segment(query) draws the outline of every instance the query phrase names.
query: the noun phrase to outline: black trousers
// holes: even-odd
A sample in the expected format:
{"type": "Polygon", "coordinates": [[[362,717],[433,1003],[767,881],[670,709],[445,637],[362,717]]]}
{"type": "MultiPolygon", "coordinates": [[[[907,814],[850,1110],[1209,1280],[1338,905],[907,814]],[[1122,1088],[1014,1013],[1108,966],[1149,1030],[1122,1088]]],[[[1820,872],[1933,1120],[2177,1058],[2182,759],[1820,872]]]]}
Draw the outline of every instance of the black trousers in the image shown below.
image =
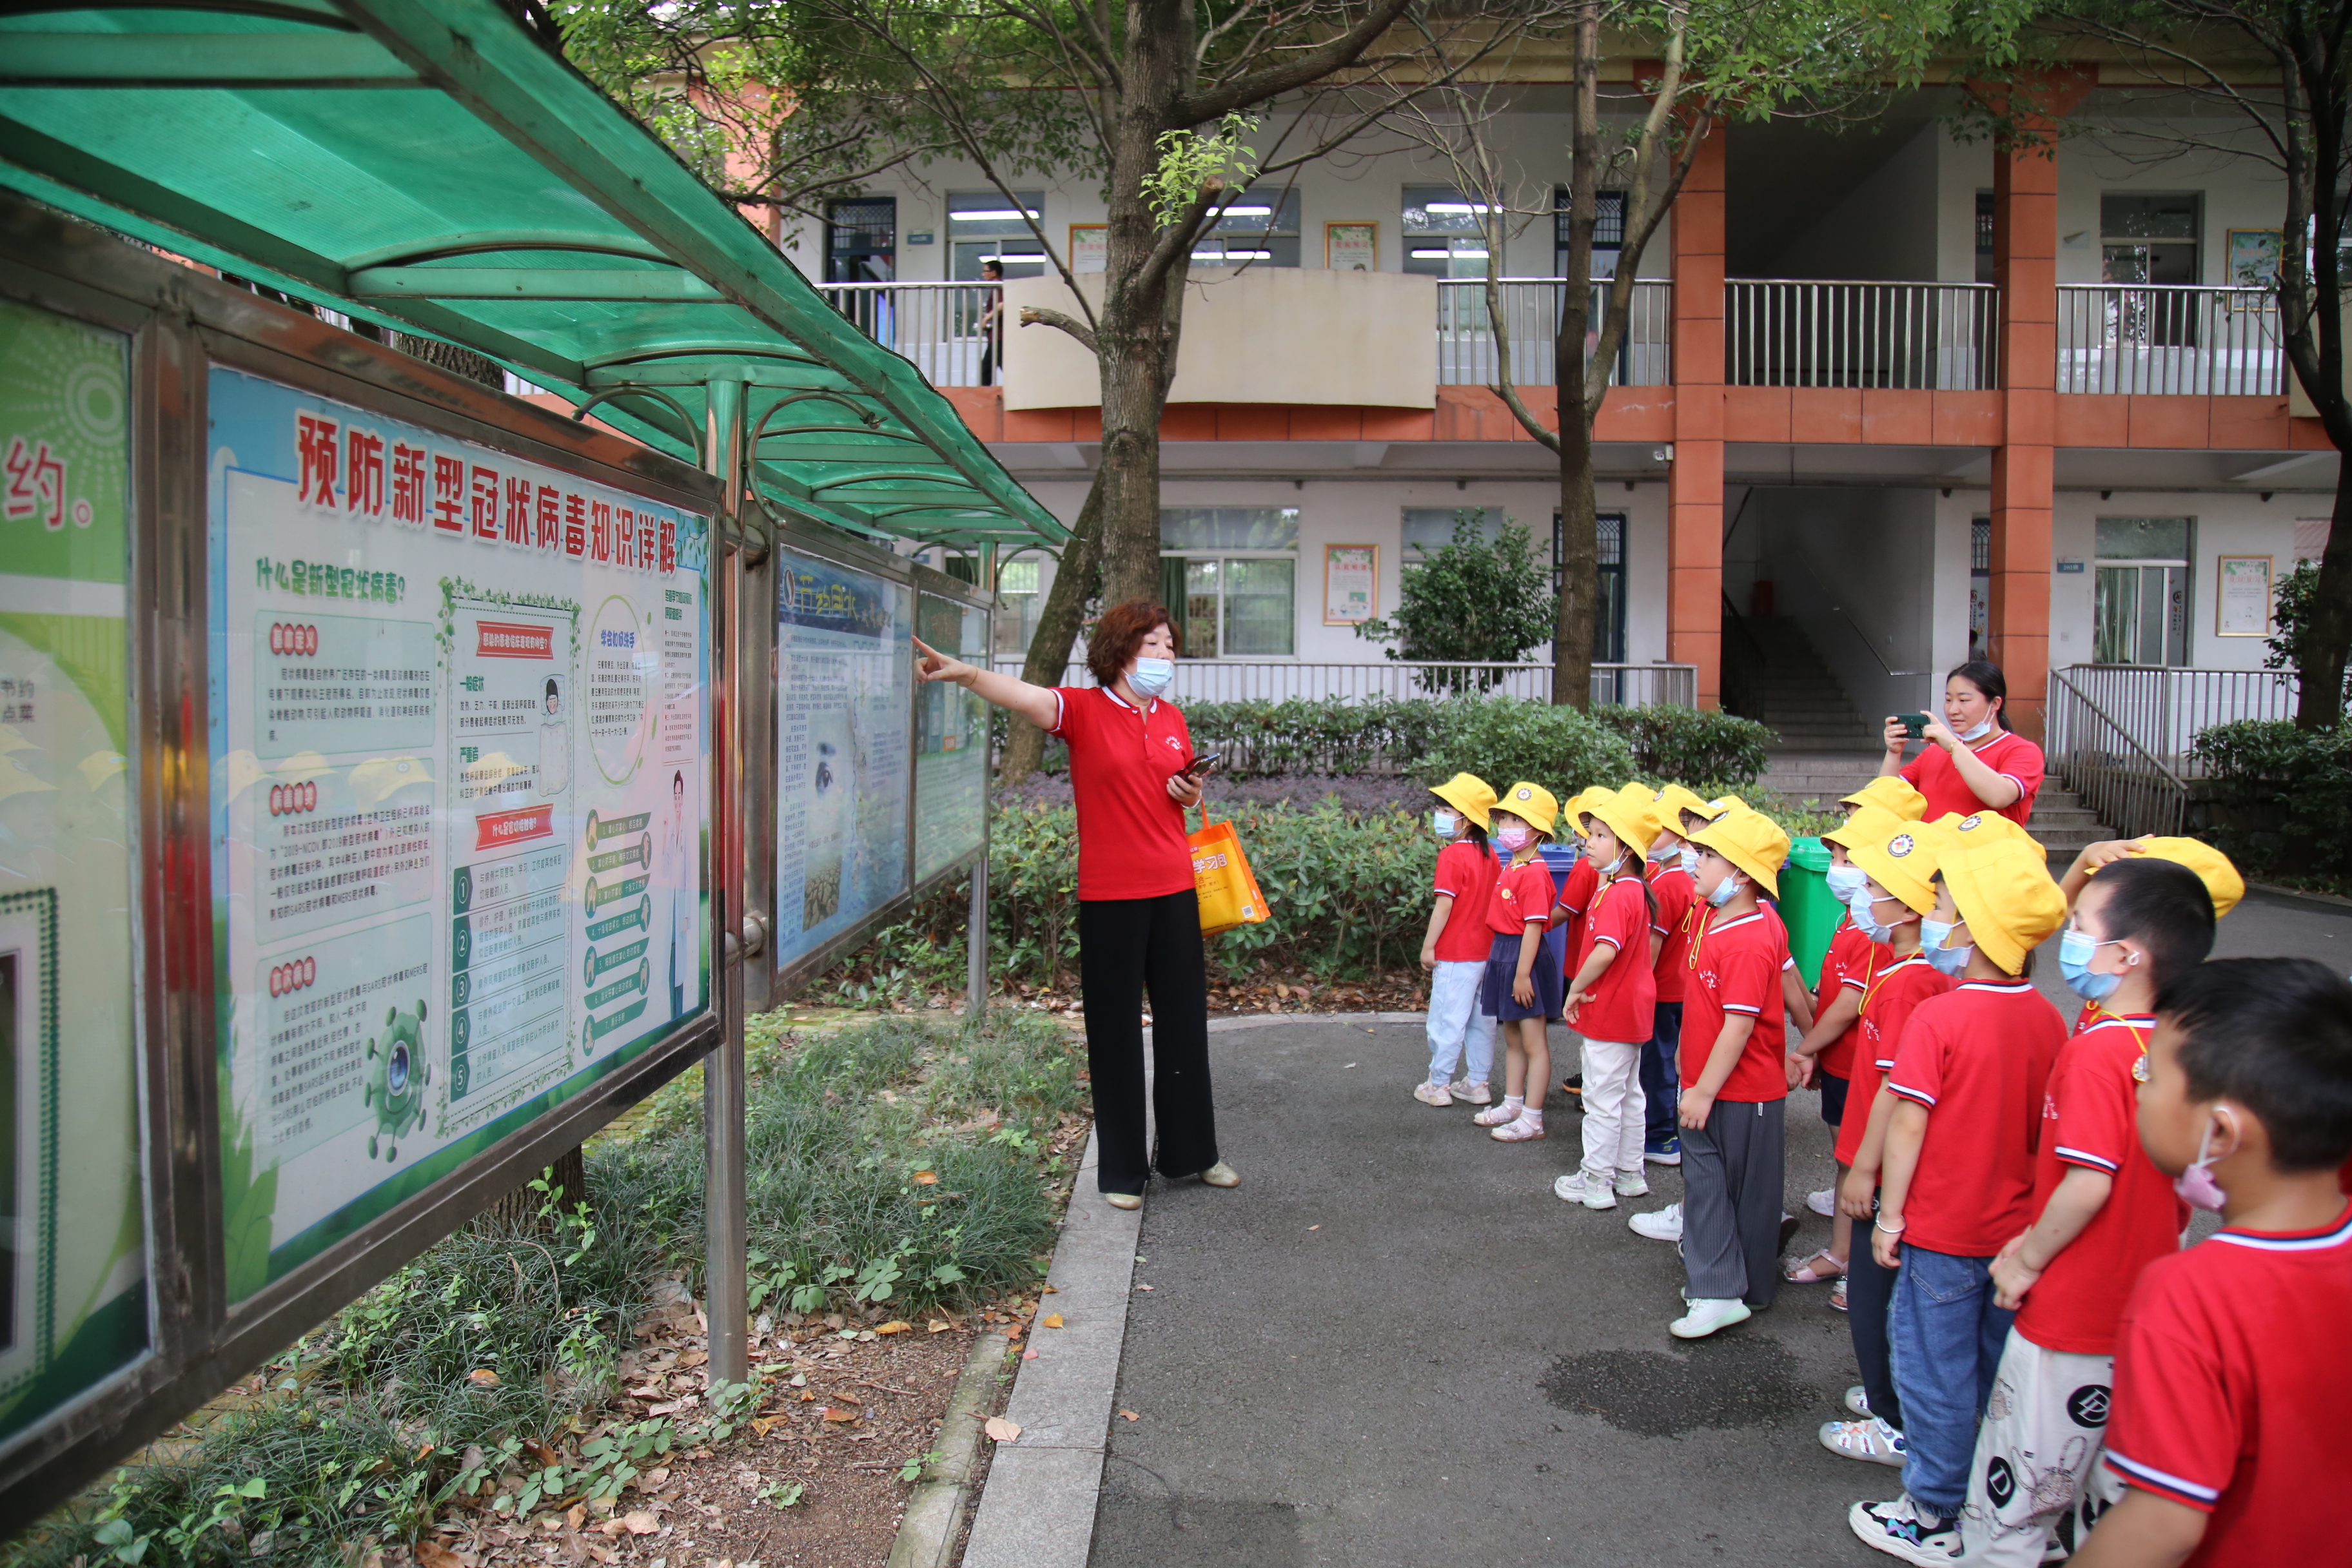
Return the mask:
{"type": "Polygon", "coordinates": [[[1891,1300],[1899,1271],[1878,1266],[1871,1249],[1872,1221],[1854,1221],[1847,1274],[1849,1327],[1862,1382],[1872,1414],[1900,1431],[1903,1415],[1891,1374],[1889,1328],[1891,1300]]]}
{"type": "Polygon", "coordinates": [[[1219,1161],[1207,1053],[1205,971],[1196,894],[1189,889],[1151,899],[1082,900],[1079,906],[1080,965],[1090,1075],[1099,1145],[1098,1188],[1105,1193],[1141,1194],[1152,1169],[1170,1176],[1193,1176],[1219,1161]],[[1153,1017],[1152,1110],[1157,1123],[1158,1148],[1148,1146],[1141,1015],[1148,992],[1153,1017]]]}

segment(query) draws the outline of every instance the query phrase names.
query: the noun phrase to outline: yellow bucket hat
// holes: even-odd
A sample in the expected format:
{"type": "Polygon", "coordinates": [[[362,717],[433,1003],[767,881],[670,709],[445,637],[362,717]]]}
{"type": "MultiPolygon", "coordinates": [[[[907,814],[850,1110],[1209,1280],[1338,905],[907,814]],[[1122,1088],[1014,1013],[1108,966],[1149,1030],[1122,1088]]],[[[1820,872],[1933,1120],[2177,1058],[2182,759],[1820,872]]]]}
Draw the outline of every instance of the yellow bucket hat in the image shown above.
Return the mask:
{"type": "Polygon", "coordinates": [[[1538,784],[1522,781],[1513,784],[1497,798],[1490,810],[1498,809],[1509,812],[1526,821],[1538,831],[1548,836],[1553,835],[1558,814],[1558,803],[1551,794],[1538,784]]]}
{"type": "Polygon", "coordinates": [[[1937,900],[1932,881],[1948,836],[1935,824],[1905,822],[1890,836],[1879,842],[1847,843],[1848,858],[1873,880],[1916,913],[1924,915],[1933,910],[1937,900]]]}
{"type": "Polygon", "coordinates": [[[2205,884],[2212,899],[2217,920],[2226,916],[2243,898],[2245,882],[2227,857],[2204,843],[2189,838],[2149,836],[2134,841],[2140,855],[2174,861],[2195,873],[2205,884]]]}
{"type": "Polygon", "coordinates": [[[1686,786],[1671,782],[1658,789],[1653,796],[1653,812],[1664,827],[1680,837],[1682,833],[1682,814],[1686,811],[1703,817],[1712,816],[1707,803],[1686,786]]]}
{"type": "Polygon", "coordinates": [[[1429,793],[1461,812],[1464,816],[1482,830],[1489,829],[1489,811],[1497,799],[1495,790],[1482,779],[1465,772],[1456,774],[1444,784],[1432,787],[1429,793]]]}
{"type": "Polygon", "coordinates": [[[1944,830],[1955,845],[1969,845],[2000,838],[2013,838],[2032,845],[2039,850],[2042,847],[2022,826],[1996,812],[1987,810],[1963,816],[1958,814],[1948,814],[1937,819],[1937,826],[1944,830]]]}
{"type": "Polygon", "coordinates": [[[1904,820],[1877,805],[1866,803],[1854,808],[1844,824],[1818,836],[1823,843],[1834,844],[1846,850],[1850,859],[1855,848],[1866,845],[1882,844],[1903,827],[1904,820]]]}
{"type": "Polygon", "coordinates": [[[1637,859],[1645,858],[1661,826],[1652,808],[1653,792],[1639,783],[1632,783],[1616,792],[1599,792],[1598,798],[1584,799],[1578,815],[1601,821],[1637,859]]]}
{"type": "Polygon", "coordinates": [[[1789,856],[1790,837],[1769,818],[1741,805],[1725,812],[1691,837],[1693,842],[1713,849],[1743,872],[1754,879],[1771,897],[1778,898],[1777,873],[1789,856]]]}
{"type": "Polygon", "coordinates": [[[1855,792],[1842,798],[1840,804],[1851,806],[1874,804],[1903,820],[1916,821],[1925,818],[1926,798],[1907,781],[1895,774],[1874,778],[1855,792]]]}
{"type": "Polygon", "coordinates": [[[2049,874],[2046,854],[2022,835],[1946,848],[1939,866],[1960,919],[1966,922],[1978,949],[2012,976],[2021,972],[2027,953],[2058,930],[2067,916],[2066,898],[2049,874]]]}

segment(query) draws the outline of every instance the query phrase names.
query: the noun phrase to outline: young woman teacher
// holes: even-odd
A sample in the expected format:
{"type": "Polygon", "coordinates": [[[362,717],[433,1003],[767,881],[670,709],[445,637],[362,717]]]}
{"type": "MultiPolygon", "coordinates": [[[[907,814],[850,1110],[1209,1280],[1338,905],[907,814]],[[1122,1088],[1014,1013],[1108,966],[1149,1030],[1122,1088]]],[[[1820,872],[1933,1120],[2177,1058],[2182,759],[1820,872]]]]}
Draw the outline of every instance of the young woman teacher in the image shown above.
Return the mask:
{"type": "Polygon", "coordinates": [[[1932,822],[1950,812],[1968,816],[1990,810],[2025,826],[2044,776],[2044,755],[2038,746],[2011,731],[2005,710],[2007,683],[1998,665],[1972,660],[1949,671],[1943,696],[1943,722],[1930,721],[1924,728],[1922,754],[1905,766],[1906,736],[1901,717],[1886,718],[1880,776],[1900,775],[1919,791],[1926,800],[1925,820],[1932,822]]]}
{"type": "Polygon", "coordinates": [[[1068,745],[1077,817],[1080,966],[1092,1091],[1099,1142],[1098,1187],[1114,1207],[1135,1209],[1153,1167],[1168,1177],[1198,1176],[1210,1186],[1235,1187],[1239,1175],[1218,1157],[1206,1042],[1205,970],[1184,810],[1201,798],[1202,779],[1181,711],[1160,697],[1173,678],[1179,639],[1166,608],[1136,600],[1110,609],[1094,630],[1087,661],[1097,687],[1043,688],[944,656],[916,641],[922,681],[952,681],[1062,738],[1068,745]],[[1141,1013],[1150,994],[1155,1046],[1151,1099],[1158,1135],[1157,1152],[1147,1146],[1141,1013]]]}

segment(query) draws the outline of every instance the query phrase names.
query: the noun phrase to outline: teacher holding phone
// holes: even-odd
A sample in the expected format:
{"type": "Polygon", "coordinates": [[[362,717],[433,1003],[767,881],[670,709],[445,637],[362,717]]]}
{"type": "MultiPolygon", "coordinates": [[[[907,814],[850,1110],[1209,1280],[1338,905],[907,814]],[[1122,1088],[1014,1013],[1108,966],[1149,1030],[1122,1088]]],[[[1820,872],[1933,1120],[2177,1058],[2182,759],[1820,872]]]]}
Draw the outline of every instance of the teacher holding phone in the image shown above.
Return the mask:
{"type": "Polygon", "coordinates": [[[1097,1185],[1112,1206],[1135,1209],[1153,1169],[1171,1178],[1196,1176],[1210,1186],[1236,1187],[1240,1176],[1218,1156],[1207,1049],[1205,967],[1184,809],[1197,803],[1213,758],[1196,758],[1181,711],[1160,698],[1173,679],[1181,639],[1166,607],[1139,599],[1108,610],[1091,633],[1087,663],[1097,687],[1043,688],[940,654],[916,640],[922,681],[952,681],[1066,742],[1076,805],[1080,971],[1098,1148],[1097,1185]],[[1141,1012],[1149,994],[1154,1042],[1150,1100],[1157,1129],[1157,1149],[1147,1142],[1141,1012]]]}
{"type": "Polygon", "coordinates": [[[2007,682],[1999,666],[1984,661],[1971,661],[1952,668],[1946,680],[1941,723],[1922,715],[1887,717],[1884,731],[1885,753],[1878,774],[1901,776],[1919,791],[1926,802],[1925,819],[1933,822],[1947,814],[1974,816],[1990,810],[2025,826],[2044,778],[2044,754],[2037,745],[2011,731],[2005,711],[2007,682]],[[1923,738],[1927,743],[1919,756],[1905,765],[1906,742],[1923,738]]]}

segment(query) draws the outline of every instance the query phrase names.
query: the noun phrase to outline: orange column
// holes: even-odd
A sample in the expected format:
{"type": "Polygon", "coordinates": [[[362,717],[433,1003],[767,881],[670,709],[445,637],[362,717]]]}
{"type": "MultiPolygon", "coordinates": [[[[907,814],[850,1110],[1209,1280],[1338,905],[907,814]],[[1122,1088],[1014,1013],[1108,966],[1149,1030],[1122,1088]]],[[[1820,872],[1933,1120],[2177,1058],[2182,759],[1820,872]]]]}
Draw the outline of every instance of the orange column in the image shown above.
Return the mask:
{"type": "Polygon", "coordinates": [[[1725,177],[1724,132],[1717,128],[1703,145],[1674,207],[1672,228],[1673,314],[1672,362],[1675,388],[1675,447],[1668,476],[1668,658],[1696,666],[1698,707],[1719,708],[1723,605],[1722,563],[1724,491],[1724,375],[1725,177]]]}
{"type": "Polygon", "coordinates": [[[2053,469],[2057,165],[2053,141],[2000,146],[1996,149],[1994,240],[2000,316],[2000,364],[2004,406],[2003,443],[1993,451],[1991,471],[1989,634],[1990,657],[2002,668],[2008,689],[2007,714],[2013,729],[2038,742],[2042,738],[2049,667],[2053,469]]]}

